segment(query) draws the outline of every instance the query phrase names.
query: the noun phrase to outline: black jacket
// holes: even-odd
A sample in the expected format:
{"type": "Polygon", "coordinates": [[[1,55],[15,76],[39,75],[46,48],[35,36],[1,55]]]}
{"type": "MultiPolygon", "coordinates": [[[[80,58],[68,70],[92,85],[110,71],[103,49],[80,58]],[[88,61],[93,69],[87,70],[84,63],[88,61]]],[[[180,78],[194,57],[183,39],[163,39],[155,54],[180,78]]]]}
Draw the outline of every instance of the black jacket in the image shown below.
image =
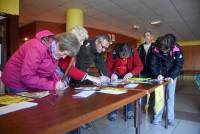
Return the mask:
{"type": "Polygon", "coordinates": [[[95,40],[86,40],[85,42],[84,40],[84,44],[81,47],[79,52],[77,56],[77,62],[76,67],[88,73],[89,73],[89,70],[88,70],[91,64],[95,64],[96,68],[98,69],[99,73],[107,76],[108,74],[106,67],[106,64],[103,57],[102,53],[97,53],[97,51],[95,45],[95,40]]]}
{"type": "Polygon", "coordinates": [[[156,77],[160,74],[164,76],[166,79],[166,77],[170,77],[174,79],[175,78],[179,75],[183,66],[184,60],[183,55],[180,48],[176,45],[171,51],[165,54],[159,51],[158,50],[156,47],[154,48],[153,53],[151,57],[151,69],[153,76],[153,78],[158,78],[156,77]]]}
{"type": "Polygon", "coordinates": [[[144,66],[144,67],[141,73],[141,76],[146,77],[150,77],[151,79],[152,75],[150,67],[151,57],[153,51],[153,47],[154,49],[155,47],[152,43],[147,53],[146,52],[144,48],[144,44],[141,44],[138,48],[138,52],[140,56],[140,58],[144,66]]]}

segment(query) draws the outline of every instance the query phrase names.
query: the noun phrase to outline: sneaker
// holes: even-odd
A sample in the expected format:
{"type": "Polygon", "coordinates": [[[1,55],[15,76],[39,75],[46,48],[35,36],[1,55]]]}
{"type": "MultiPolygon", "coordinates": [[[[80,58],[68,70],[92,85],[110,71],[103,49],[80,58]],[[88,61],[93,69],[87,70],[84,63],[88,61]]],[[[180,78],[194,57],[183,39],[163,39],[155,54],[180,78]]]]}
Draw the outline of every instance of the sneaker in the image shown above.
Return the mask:
{"type": "Polygon", "coordinates": [[[134,117],[134,112],[132,111],[128,111],[127,114],[127,118],[129,119],[133,119],[134,117]]]}
{"type": "Polygon", "coordinates": [[[161,121],[154,119],[152,122],[153,125],[159,125],[161,121]]]}
{"type": "Polygon", "coordinates": [[[83,125],[80,127],[83,129],[91,129],[92,127],[92,123],[87,123],[83,125]]]}
{"type": "Polygon", "coordinates": [[[108,119],[111,121],[116,121],[117,119],[117,114],[115,113],[111,113],[108,115],[108,119]]]}

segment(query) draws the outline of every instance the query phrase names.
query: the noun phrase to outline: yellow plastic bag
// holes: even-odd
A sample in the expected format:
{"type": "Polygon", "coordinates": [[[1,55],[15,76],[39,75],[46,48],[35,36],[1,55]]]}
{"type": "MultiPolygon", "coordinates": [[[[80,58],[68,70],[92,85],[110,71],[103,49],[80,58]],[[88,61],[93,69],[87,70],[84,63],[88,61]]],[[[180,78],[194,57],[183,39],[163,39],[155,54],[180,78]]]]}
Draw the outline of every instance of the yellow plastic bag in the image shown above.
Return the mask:
{"type": "Polygon", "coordinates": [[[155,89],[155,99],[154,112],[157,114],[164,106],[164,87],[165,86],[161,85],[155,89]]]}
{"type": "MultiPolygon", "coordinates": [[[[165,86],[161,85],[155,89],[155,99],[154,112],[157,114],[164,106],[164,87],[165,86]]],[[[145,107],[145,111],[148,112],[149,104],[149,102],[150,94],[147,94],[147,99],[145,107]]]]}

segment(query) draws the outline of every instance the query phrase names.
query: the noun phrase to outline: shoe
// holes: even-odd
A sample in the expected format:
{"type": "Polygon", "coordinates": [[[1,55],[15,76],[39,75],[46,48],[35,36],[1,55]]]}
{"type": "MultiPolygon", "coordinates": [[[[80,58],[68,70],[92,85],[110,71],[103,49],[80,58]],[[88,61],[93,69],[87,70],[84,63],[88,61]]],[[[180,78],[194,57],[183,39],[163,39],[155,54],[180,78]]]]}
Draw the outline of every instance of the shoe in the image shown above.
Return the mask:
{"type": "Polygon", "coordinates": [[[170,126],[174,126],[175,124],[175,122],[173,121],[168,121],[168,125],[170,126]]]}
{"type": "Polygon", "coordinates": [[[92,123],[87,123],[83,125],[80,127],[83,129],[91,129],[92,127],[92,123]]]}
{"type": "Polygon", "coordinates": [[[151,123],[154,125],[159,125],[161,121],[154,119],[151,123]]]}
{"type": "Polygon", "coordinates": [[[111,113],[108,115],[108,119],[111,121],[116,121],[117,119],[117,114],[115,113],[111,113]]]}
{"type": "Polygon", "coordinates": [[[128,111],[127,114],[127,119],[134,119],[134,112],[132,111],[128,111]]]}

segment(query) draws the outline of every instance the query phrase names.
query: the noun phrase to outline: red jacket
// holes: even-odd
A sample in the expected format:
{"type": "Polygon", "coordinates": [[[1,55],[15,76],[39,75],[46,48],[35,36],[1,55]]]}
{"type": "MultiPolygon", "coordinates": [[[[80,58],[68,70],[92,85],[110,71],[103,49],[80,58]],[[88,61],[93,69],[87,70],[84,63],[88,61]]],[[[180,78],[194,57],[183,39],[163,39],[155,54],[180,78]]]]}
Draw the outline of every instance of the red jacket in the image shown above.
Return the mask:
{"type": "MultiPolygon", "coordinates": [[[[68,73],[69,76],[76,80],[84,80],[87,75],[88,74],[80,70],[75,67],[75,62],[70,69],[68,73]]],[[[59,65],[63,72],[65,73],[66,70],[72,58],[73,57],[68,57],[70,56],[66,57],[65,59],[60,59],[59,61],[59,65]]]]}
{"type": "Polygon", "coordinates": [[[4,68],[2,76],[2,80],[6,86],[17,90],[18,89],[41,89],[52,90],[55,88],[55,84],[56,80],[54,78],[54,73],[58,64],[58,61],[53,59],[49,47],[46,45],[42,44],[41,39],[46,36],[55,35],[48,30],[44,30],[37,33],[35,38],[31,39],[27,41],[17,49],[13,55],[10,58],[6,64],[4,68]]]}
{"type": "MultiPolygon", "coordinates": [[[[127,58],[127,60],[120,58],[113,59],[113,51],[112,51],[109,53],[106,61],[109,74],[110,77],[113,73],[123,73],[124,76],[125,74],[130,72],[135,76],[139,75],[143,68],[143,65],[140,58],[138,53],[136,49],[134,49],[134,51],[133,55],[127,58]],[[120,66],[122,70],[121,71],[119,70],[120,66]],[[127,66],[126,69],[123,67],[127,66]],[[125,70],[126,70],[126,72],[122,71],[125,70]]],[[[121,75],[123,74],[119,74],[117,75],[121,75]]]]}

